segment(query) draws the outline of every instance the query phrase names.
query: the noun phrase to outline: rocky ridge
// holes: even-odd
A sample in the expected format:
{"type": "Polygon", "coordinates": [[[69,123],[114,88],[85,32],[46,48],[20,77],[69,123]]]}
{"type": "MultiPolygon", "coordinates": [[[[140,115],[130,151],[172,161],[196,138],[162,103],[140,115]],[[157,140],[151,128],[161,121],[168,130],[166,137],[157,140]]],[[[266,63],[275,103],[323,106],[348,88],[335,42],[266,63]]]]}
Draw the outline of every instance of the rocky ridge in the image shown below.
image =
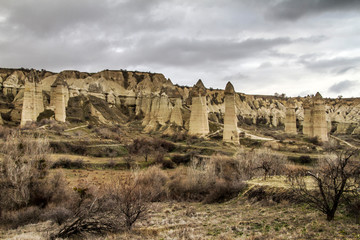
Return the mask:
{"type": "MultiPolygon", "coordinates": [[[[144,131],[165,130],[172,126],[176,126],[188,130],[190,118],[190,108],[194,92],[192,87],[175,85],[161,73],[155,73],[120,70],[106,70],[95,73],[89,73],[68,70],[60,72],[68,87],[69,95],[66,110],[66,121],[95,121],[106,124],[115,123],[122,123],[136,117],[143,120],[144,131]]],[[[269,127],[283,127],[285,122],[287,98],[274,96],[249,95],[242,93],[235,93],[236,115],[240,124],[250,124],[265,125],[269,127]]],[[[1,68],[0,73],[0,86],[2,90],[0,96],[0,108],[1,118],[0,124],[16,125],[20,123],[26,81],[30,79],[30,69],[9,69],[1,68]]],[[[328,130],[340,134],[360,134],[359,124],[360,120],[360,98],[350,99],[324,99],[328,130]]],[[[211,88],[202,93],[206,96],[207,108],[210,122],[223,124],[225,108],[225,91],[211,88]]],[[[37,74],[40,80],[39,85],[42,90],[43,101],[45,109],[51,108],[50,100],[51,88],[60,73],[55,73],[44,70],[40,70],[37,74]]],[[[307,98],[291,98],[295,108],[297,127],[301,129],[304,119],[304,103],[307,98]]]]}

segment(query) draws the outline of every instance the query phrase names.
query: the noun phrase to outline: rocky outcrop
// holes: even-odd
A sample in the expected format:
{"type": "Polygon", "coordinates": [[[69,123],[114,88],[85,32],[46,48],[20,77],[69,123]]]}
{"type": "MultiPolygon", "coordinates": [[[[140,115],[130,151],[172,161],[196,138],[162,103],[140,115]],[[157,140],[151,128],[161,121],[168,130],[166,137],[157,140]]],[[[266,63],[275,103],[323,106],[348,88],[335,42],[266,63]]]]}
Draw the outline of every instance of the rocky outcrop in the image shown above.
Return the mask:
{"type": "Polygon", "coordinates": [[[55,120],[62,122],[66,122],[66,107],[68,103],[69,97],[69,92],[67,83],[65,82],[65,78],[63,74],[59,74],[56,79],[54,83],[51,85],[50,98],[50,108],[52,108],[55,114],[55,120]]]}
{"type": "Polygon", "coordinates": [[[182,106],[182,102],[181,98],[176,98],[175,100],[175,104],[173,109],[172,110],[170,118],[170,123],[174,124],[181,127],[183,126],[183,118],[181,110],[182,106]]]}
{"type": "Polygon", "coordinates": [[[285,124],[285,132],[289,134],[297,134],[296,122],[296,118],[295,107],[294,101],[290,100],[287,105],[286,111],[285,124]]]}
{"type": "Polygon", "coordinates": [[[20,126],[24,126],[29,122],[36,121],[40,113],[44,111],[43,99],[42,92],[42,88],[39,82],[39,78],[36,71],[32,70],[29,74],[27,80],[25,80],[25,87],[23,101],[22,112],[21,117],[21,121],[20,126]]]}
{"type": "Polygon", "coordinates": [[[328,141],[328,125],[327,125],[325,109],[324,101],[320,93],[316,93],[316,95],[311,99],[307,100],[306,104],[304,106],[304,116],[303,133],[308,136],[311,137],[317,137],[321,141],[328,141]]]}
{"type": "Polygon", "coordinates": [[[192,135],[206,136],[209,132],[208,113],[207,108],[206,93],[206,89],[204,85],[200,79],[194,86],[191,93],[191,101],[192,99],[191,108],[191,112],[189,126],[189,134],[192,135]]]}
{"type": "MultiPolygon", "coordinates": [[[[89,112],[95,113],[94,118],[83,113],[81,118],[74,113],[69,121],[77,119],[97,119],[101,122],[109,123],[131,119],[143,119],[143,126],[154,130],[157,129],[161,131],[169,124],[175,125],[185,130],[195,131],[190,111],[193,102],[198,102],[197,106],[203,112],[202,116],[209,115],[211,121],[222,124],[225,116],[225,90],[213,89],[205,89],[201,95],[193,96],[195,88],[175,85],[161,74],[121,70],[106,70],[96,73],[87,73],[69,70],[56,73],[43,70],[37,72],[39,80],[35,91],[30,94],[39,97],[34,97],[37,101],[34,108],[40,107],[36,112],[41,111],[40,94],[42,95],[44,107],[55,109],[51,99],[53,85],[59,75],[63,75],[69,89],[69,97],[65,90],[65,104],[70,99],[86,96],[80,99],[92,99],[94,104],[87,105],[89,112]],[[107,111],[120,111],[122,115],[118,112],[116,117],[110,115],[107,111]],[[97,109],[92,111],[90,105],[97,109]],[[106,112],[100,109],[106,107],[106,112]]],[[[259,125],[272,128],[283,128],[286,123],[286,104],[288,99],[284,97],[260,95],[247,95],[243,93],[235,93],[235,111],[240,125],[259,125]]],[[[20,123],[24,98],[29,99],[29,92],[25,93],[25,86],[30,70],[24,69],[0,69],[0,112],[3,118],[4,124],[16,124],[20,123]]],[[[323,99],[326,114],[327,130],[335,134],[358,134],[360,119],[360,99],[323,99]]],[[[293,98],[295,105],[295,114],[298,127],[303,129],[305,134],[309,130],[308,136],[312,135],[306,113],[310,109],[305,106],[308,98],[293,98]]],[[[202,128],[207,132],[207,124],[203,121],[199,121],[204,123],[202,128]]],[[[29,116],[25,109],[24,114],[29,116]]],[[[36,120],[35,116],[30,118],[36,120]]]]}
{"type": "Polygon", "coordinates": [[[226,142],[231,142],[237,144],[239,144],[239,136],[237,126],[237,120],[235,102],[235,91],[233,85],[229,82],[228,82],[225,89],[225,111],[224,120],[223,141],[226,142]]]}
{"type": "Polygon", "coordinates": [[[328,128],[326,120],[325,107],[323,99],[319,92],[317,92],[314,98],[314,103],[312,115],[313,133],[313,137],[318,137],[320,141],[328,141],[328,128]]]}

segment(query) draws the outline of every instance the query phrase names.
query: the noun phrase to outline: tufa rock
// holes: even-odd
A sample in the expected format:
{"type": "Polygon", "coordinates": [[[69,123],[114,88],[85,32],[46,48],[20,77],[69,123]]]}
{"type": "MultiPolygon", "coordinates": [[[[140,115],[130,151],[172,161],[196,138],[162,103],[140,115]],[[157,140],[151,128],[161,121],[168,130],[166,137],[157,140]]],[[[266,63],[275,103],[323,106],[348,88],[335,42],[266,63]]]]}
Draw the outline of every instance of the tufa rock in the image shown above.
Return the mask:
{"type": "Polygon", "coordinates": [[[225,89],[225,107],[224,126],[223,137],[223,141],[228,142],[233,142],[231,143],[239,144],[239,136],[237,126],[237,119],[235,103],[235,91],[233,85],[229,82],[228,82],[225,89]]]}

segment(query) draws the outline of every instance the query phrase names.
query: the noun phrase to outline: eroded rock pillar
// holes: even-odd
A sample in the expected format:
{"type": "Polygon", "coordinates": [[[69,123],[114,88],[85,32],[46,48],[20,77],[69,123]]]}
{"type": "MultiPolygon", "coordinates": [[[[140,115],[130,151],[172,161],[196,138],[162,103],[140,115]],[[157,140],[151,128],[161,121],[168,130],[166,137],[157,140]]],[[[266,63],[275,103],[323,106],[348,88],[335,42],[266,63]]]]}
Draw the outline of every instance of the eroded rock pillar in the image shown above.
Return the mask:
{"type": "Polygon", "coordinates": [[[290,100],[287,105],[286,111],[285,122],[285,132],[289,134],[297,134],[296,121],[295,105],[293,101],[290,100]]]}
{"type": "Polygon", "coordinates": [[[191,93],[192,99],[191,112],[189,126],[189,134],[192,135],[206,136],[209,132],[208,114],[207,110],[206,97],[206,89],[201,80],[199,80],[196,85],[195,84],[193,88],[191,93]]]}
{"type": "Polygon", "coordinates": [[[231,142],[237,144],[239,144],[239,136],[237,126],[237,120],[235,102],[235,91],[233,85],[229,82],[228,82],[225,89],[225,107],[224,126],[223,137],[223,141],[227,142],[231,142]]]}

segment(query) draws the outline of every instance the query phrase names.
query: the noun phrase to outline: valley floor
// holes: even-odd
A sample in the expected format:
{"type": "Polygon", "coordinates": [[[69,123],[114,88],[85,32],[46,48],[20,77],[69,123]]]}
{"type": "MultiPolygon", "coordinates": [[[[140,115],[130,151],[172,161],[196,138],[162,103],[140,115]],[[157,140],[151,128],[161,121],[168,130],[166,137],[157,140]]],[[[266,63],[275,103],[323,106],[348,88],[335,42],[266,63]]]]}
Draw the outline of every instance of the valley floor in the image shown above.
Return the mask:
{"type": "MultiPolygon", "coordinates": [[[[222,204],[209,204],[182,202],[176,202],[154,203],[150,208],[148,216],[144,219],[138,222],[130,233],[125,233],[98,237],[90,236],[86,239],[175,239],[264,239],[360,239],[360,229],[358,224],[355,224],[354,220],[349,218],[344,215],[340,211],[332,222],[327,222],[325,216],[320,213],[309,208],[305,205],[292,204],[284,202],[279,204],[271,202],[259,202],[253,203],[247,200],[243,196],[222,204]]],[[[16,230],[4,231],[0,233],[0,239],[35,240],[46,239],[49,234],[59,227],[53,225],[49,222],[31,225],[28,225],[16,230]]]]}

